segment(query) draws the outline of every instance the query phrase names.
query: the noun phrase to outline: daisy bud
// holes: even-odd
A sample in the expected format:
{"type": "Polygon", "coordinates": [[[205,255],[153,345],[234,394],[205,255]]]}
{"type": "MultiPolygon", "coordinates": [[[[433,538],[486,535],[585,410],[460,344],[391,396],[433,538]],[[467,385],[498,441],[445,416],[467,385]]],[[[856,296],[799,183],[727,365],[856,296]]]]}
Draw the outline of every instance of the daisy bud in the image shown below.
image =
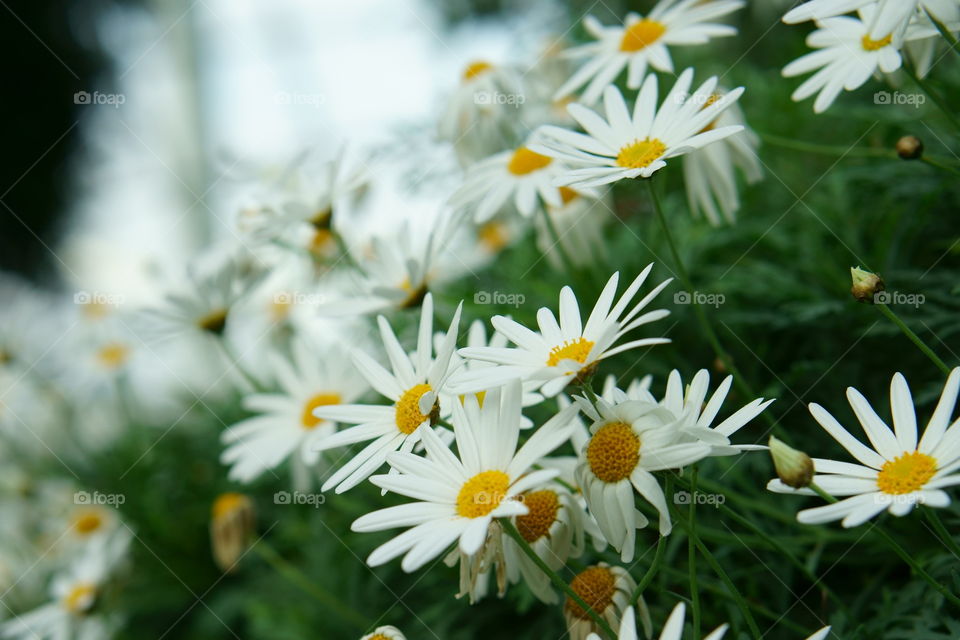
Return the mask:
{"type": "Polygon", "coordinates": [[[254,532],[255,516],[252,500],[243,493],[222,493],[213,503],[210,529],[213,554],[217,567],[226,572],[232,571],[240,558],[249,546],[254,532]]]}
{"type": "Polygon", "coordinates": [[[922,141],[918,137],[911,135],[900,137],[896,144],[896,150],[899,157],[905,160],[915,160],[921,158],[924,149],[922,141]]]}
{"type": "Polygon", "coordinates": [[[872,302],[875,294],[885,289],[885,284],[880,276],[857,267],[851,269],[852,284],[851,291],[852,295],[860,302],[872,302]]]}
{"type": "Polygon", "coordinates": [[[771,435],[768,442],[771,456],[778,476],[783,483],[793,488],[799,489],[807,486],[811,483],[814,472],[814,465],[812,460],[806,453],[793,448],[771,435]]]}

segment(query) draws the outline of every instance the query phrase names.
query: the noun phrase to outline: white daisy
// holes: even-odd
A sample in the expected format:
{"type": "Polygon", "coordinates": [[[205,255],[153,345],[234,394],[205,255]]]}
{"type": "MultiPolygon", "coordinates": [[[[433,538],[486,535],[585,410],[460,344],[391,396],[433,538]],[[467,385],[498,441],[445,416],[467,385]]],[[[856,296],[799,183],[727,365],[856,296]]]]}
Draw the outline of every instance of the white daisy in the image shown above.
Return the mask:
{"type": "Polygon", "coordinates": [[[859,9],[859,19],[849,16],[840,16],[817,21],[818,29],[807,37],[806,44],[817,50],[789,63],[782,71],[783,76],[791,77],[817,70],[814,74],[801,84],[791,96],[794,101],[801,101],[818,92],[813,111],[820,113],[826,110],[843,90],[852,91],[866,83],[872,75],[879,71],[890,73],[900,68],[902,60],[899,48],[902,42],[929,36],[929,28],[909,27],[902,38],[896,38],[894,34],[889,32],[878,38],[873,38],[869,27],[877,9],[875,5],[868,5],[859,9]]]}
{"type": "Polygon", "coordinates": [[[604,90],[605,119],[592,110],[580,104],[569,104],[568,111],[586,131],[586,135],[550,125],[537,129],[539,144],[530,145],[534,151],[557,158],[573,168],[561,177],[557,183],[581,189],[613,182],[626,178],[648,177],[666,165],[666,161],[727,137],[742,130],[741,124],[707,129],[709,125],[743,93],[742,87],[733,90],[718,99],[712,99],[718,78],[710,78],[689,95],[694,70],[688,68],[681,75],[658,109],[656,103],[658,95],[657,78],[653,73],[646,78],[635,102],[632,117],[618,88],[611,85],[604,90]]]}
{"type": "Polygon", "coordinates": [[[761,164],[757,156],[759,138],[746,124],[742,110],[735,104],[719,115],[716,121],[707,125],[707,129],[736,125],[743,126],[743,131],[688,153],[683,159],[684,181],[690,208],[694,215],[704,215],[712,225],[719,225],[723,219],[730,223],[734,222],[740,206],[736,177],[737,169],[743,173],[748,183],[755,183],[762,178],[761,164]]]}
{"type": "Polygon", "coordinates": [[[485,223],[510,202],[523,217],[530,218],[538,210],[545,206],[560,207],[563,201],[559,189],[553,182],[567,169],[552,158],[530,150],[529,141],[515,149],[501,152],[483,160],[468,168],[464,183],[451,197],[450,203],[454,208],[472,211],[475,223],[485,223]]]}
{"type": "Polygon", "coordinates": [[[562,256],[564,251],[577,266],[588,266],[595,263],[604,246],[603,228],[605,223],[612,218],[612,204],[608,194],[604,197],[584,197],[580,192],[564,186],[558,188],[561,198],[561,206],[547,206],[545,210],[552,223],[552,230],[543,216],[534,217],[533,222],[537,233],[536,242],[542,253],[558,270],[563,268],[562,256]],[[558,238],[560,247],[557,247],[558,238]]]}
{"type": "MultiPolygon", "coordinates": [[[[601,562],[583,570],[572,579],[569,586],[590,608],[594,612],[605,620],[613,629],[620,625],[621,617],[632,616],[630,606],[633,593],[637,585],[629,572],[622,567],[609,565],[601,562]]],[[[600,631],[588,612],[567,596],[563,610],[570,640],[586,640],[600,631]]],[[[643,597],[637,603],[640,608],[642,621],[649,637],[650,631],[649,616],[643,597]]]]}
{"type": "Polygon", "coordinates": [[[788,11],[783,18],[784,22],[790,24],[812,20],[820,21],[865,9],[870,10],[870,19],[865,21],[869,29],[868,35],[875,40],[880,40],[891,34],[897,34],[901,32],[921,4],[935,4],[928,1],[912,0],[809,0],[788,11]]]}
{"type": "Polygon", "coordinates": [[[317,419],[356,424],[316,443],[319,451],[372,440],[368,445],[327,479],[322,488],[323,492],[335,486],[338,494],[357,485],[381,467],[390,453],[397,451],[409,452],[433,427],[441,415],[440,396],[452,371],[451,362],[456,343],[462,304],[457,309],[444,340],[433,358],[433,303],[431,294],[426,294],[422,304],[416,351],[410,356],[404,351],[386,318],[378,317],[380,334],[390,362],[392,374],[363,352],[354,351],[352,360],[361,374],[375,390],[393,402],[389,406],[346,404],[317,406],[312,413],[317,419]]]}
{"type": "MultiPolygon", "coordinates": [[[[659,636],[659,640],[681,640],[684,628],[685,605],[682,601],[675,606],[663,627],[659,636]]],[[[632,607],[625,610],[617,636],[617,640],[638,640],[634,611],[632,607]]],[[[728,628],[728,624],[723,624],[705,637],[704,640],[721,640],[728,628]]],[[[586,640],[602,640],[599,635],[593,634],[586,640]]],[[[807,640],[817,640],[812,637],[807,640]]],[[[647,633],[647,638],[651,634],[647,633]]]]}
{"type": "Polygon", "coordinates": [[[645,18],[634,11],[628,14],[623,26],[604,27],[593,15],[584,18],[584,27],[597,41],[576,47],[564,54],[570,57],[584,57],[590,60],[559,88],[555,96],[560,99],[590,82],[581,99],[586,104],[593,104],[606,86],[612,84],[624,68],[628,68],[627,87],[637,89],[647,72],[648,65],[660,71],[673,73],[674,69],[668,46],[704,44],[712,37],[736,35],[737,31],[734,27],[708,21],[725,16],[747,4],[742,0],[660,0],[645,18]]]}
{"type": "Polygon", "coordinates": [[[522,387],[517,380],[502,388],[488,391],[482,407],[475,397],[467,397],[462,405],[454,404],[452,420],[459,458],[430,430],[424,430],[422,438],[427,456],[422,457],[409,453],[397,453],[389,456],[389,463],[401,473],[371,477],[371,482],[385,489],[419,501],[379,510],[361,517],[352,524],[353,531],[366,532],[401,527],[413,527],[372,551],[367,561],[375,567],[403,554],[402,568],[408,572],[414,571],[440,554],[457,541],[461,552],[470,557],[482,549],[493,519],[527,514],[530,510],[516,497],[557,475],[555,470],[530,470],[531,465],[569,439],[575,407],[560,412],[542,426],[517,450],[520,427],[522,387]]]}
{"type": "Polygon", "coordinates": [[[652,262],[634,280],[614,305],[614,300],[620,273],[613,274],[602,291],[585,325],[581,321],[581,314],[575,294],[567,285],[560,292],[560,323],[549,308],[541,308],[537,315],[539,334],[504,316],[494,316],[491,321],[496,330],[507,337],[517,348],[482,347],[461,349],[459,353],[465,358],[495,363],[500,366],[467,371],[458,376],[454,386],[454,392],[469,393],[500,385],[513,378],[538,381],[542,385],[539,390],[546,396],[553,397],[570,383],[583,380],[592,375],[601,360],[625,351],[643,346],[669,343],[667,338],[642,338],[616,345],[617,341],[633,329],[670,315],[668,310],[655,310],[639,314],[671,280],[663,281],[628,311],[628,307],[653,267],[652,262]]]}
{"type": "Polygon", "coordinates": [[[369,634],[363,636],[360,640],[406,640],[406,638],[400,630],[392,626],[382,626],[375,629],[369,634]]]}
{"type": "Polygon", "coordinates": [[[233,425],[224,432],[221,439],[227,447],[221,456],[221,462],[230,466],[229,479],[248,484],[265,471],[276,467],[295,453],[294,465],[314,466],[319,456],[318,443],[336,432],[336,423],[316,417],[313,412],[317,407],[349,404],[364,394],[369,387],[355,373],[348,360],[332,348],[321,354],[305,342],[297,340],[292,343],[292,362],[272,353],[269,361],[280,388],[278,392],[250,394],[243,400],[244,408],[257,414],[233,425]]]}
{"type": "MultiPolygon", "coordinates": [[[[943,489],[960,483],[960,424],[960,420],[951,421],[960,385],[960,368],[954,368],[949,376],[935,410],[918,442],[917,423],[912,397],[906,381],[900,373],[894,374],[890,389],[890,402],[894,428],[890,429],[858,391],[851,387],[847,388],[847,398],[873,448],[866,446],[843,427],[820,404],[809,404],[810,412],[820,425],[857,460],[860,464],[814,458],[815,475],[813,481],[827,494],[845,497],[838,502],[798,512],[798,520],[803,523],[818,524],[842,519],[843,527],[855,527],[885,510],[896,516],[907,515],[917,503],[941,508],[949,505],[951,499],[943,489]]],[[[770,490],[780,493],[812,494],[810,489],[793,490],[776,478],[767,485],[770,490]]]]}
{"type": "Polygon", "coordinates": [[[610,545],[619,552],[624,562],[630,562],[635,555],[636,529],[647,525],[647,518],[635,508],[634,489],[659,512],[659,528],[661,535],[669,535],[672,525],[665,495],[652,471],[680,468],[710,455],[711,446],[702,442],[678,442],[674,413],[654,403],[625,399],[621,392],[619,401],[611,403],[599,397],[595,406],[581,397],[575,398],[590,421],[590,439],[580,452],[580,461],[577,468],[577,478],[590,511],[610,545]]]}

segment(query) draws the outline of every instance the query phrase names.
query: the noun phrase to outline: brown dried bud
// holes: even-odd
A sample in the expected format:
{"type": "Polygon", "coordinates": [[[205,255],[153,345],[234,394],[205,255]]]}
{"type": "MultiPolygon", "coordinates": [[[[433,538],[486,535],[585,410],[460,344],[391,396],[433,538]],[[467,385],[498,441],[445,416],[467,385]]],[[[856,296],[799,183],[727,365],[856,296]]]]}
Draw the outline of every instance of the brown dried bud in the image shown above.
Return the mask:
{"type": "Polygon", "coordinates": [[[884,282],[880,276],[857,267],[851,269],[852,284],[851,291],[854,298],[860,302],[864,302],[873,303],[875,294],[884,290],[885,286],[884,282]]]}
{"type": "Polygon", "coordinates": [[[924,149],[922,141],[915,136],[909,135],[900,138],[896,144],[896,150],[899,157],[905,160],[915,160],[921,158],[924,149]]]}
{"type": "Polygon", "coordinates": [[[789,446],[772,435],[768,441],[770,452],[778,476],[785,485],[798,489],[809,486],[814,474],[814,465],[812,459],[805,453],[789,446]]]}
{"type": "Polygon", "coordinates": [[[217,566],[225,572],[232,571],[240,558],[247,550],[253,537],[255,522],[255,514],[252,502],[248,496],[240,493],[223,493],[213,503],[210,529],[212,550],[217,566]]]}

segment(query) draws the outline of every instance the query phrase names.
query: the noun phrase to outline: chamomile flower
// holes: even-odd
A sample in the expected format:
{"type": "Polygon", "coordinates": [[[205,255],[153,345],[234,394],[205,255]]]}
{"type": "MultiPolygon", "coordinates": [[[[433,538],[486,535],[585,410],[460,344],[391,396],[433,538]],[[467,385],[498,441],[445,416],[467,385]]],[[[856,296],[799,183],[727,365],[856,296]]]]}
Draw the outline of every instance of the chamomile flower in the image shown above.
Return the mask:
{"type": "Polygon", "coordinates": [[[408,452],[430,432],[442,413],[440,399],[452,371],[451,362],[458,334],[461,305],[457,308],[444,340],[433,357],[433,303],[431,294],[426,294],[422,305],[416,350],[410,356],[404,351],[386,318],[378,317],[380,334],[390,362],[392,373],[361,351],[353,351],[353,362],[361,374],[377,392],[392,401],[391,405],[318,404],[312,414],[317,419],[347,423],[356,425],[319,440],[316,445],[318,450],[326,450],[366,441],[373,441],[328,478],[322,488],[323,492],[333,487],[338,494],[357,485],[381,467],[390,454],[398,450],[408,452]]]}
{"type": "Polygon", "coordinates": [[[696,215],[704,215],[711,224],[718,225],[723,221],[734,223],[740,204],[736,176],[737,170],[742,172],[747,182],[752,184],[762,179],[762,168],[756,153],[760,138],[747,126],[740,105],[734,104],[718,116],[717,120],[707,125],[707,129],[736,125],[743,126],[743,131],[712,144],[707,145],[689,153],[683,157],[684,182],[691,211],[696,215]]]}
{"type": "Polygon", "coordinates": [[[266,471],[274,468],[291,456],[295,456],[294,465],[314,466],[319,456],[318,443],[336,432],[336,423],[314,416],[314,409],[352,403],[367,391],[367,384],[355,372],[349,361],[332,348],[321,354],[305,341],[297,340],[292,343],[292,361],[288,361],[274,352],[269,360],[280,388],[278,392],[250,394],[243,400],[244,408],[257,414],[233,425],[223,433],[222,439],[226,446],[220,461],[231,466],[229,476],[232,480],[249,483],[266,471]]]}
{"type": "MultiPolygon", "coordinates": [[[[633,593],[637,586],[633,578],[624,568],[600,562],[583,570],[572,579],[569,586],[590,608],[594,612],[605,620],[610,626],[615,628],[620,624],[621,616],[634,618],[630,606],[633,593]]],[[[565,601],[564,613],[570,640],[586,640],[597,633],[599,629],[586,610],[568,596],[565,601]]],[[[642,596],[637,603],[640,608],[642,621],[649,634],[650,625],[648,612],[642,596]]]]}
{"type": "Polygon", "coordinates": [[[559,88],[555,97],[560,99],[587,84],[587,88],[581,99],[584,104],[593,104],[607,86],[614,81],[624,68],[628,69],[627,87],[633,89],[639,88],[649,66],[671,74],[674,70],[668,46],[704,44],[712,37],[736,35],[737,31],[731,26],[709,22],[727,15],[745,5],[744,0],[720,0],[704,2],[700,0],[660,0],[646,17],[633,12],[628,14],[622,26],[603,26],[593,15],[584,18],[584,27],[597,41],[570,49],[566,54],[570,57],[590,59],[570,79],[559,88]]]}
{"type": "Polygon", "coordinates": [[[576,476],[590,511],[610,545],[619,552],[624,562],[630,562],[635,555],[636,529],[647,526],[647,518],[634,507],[634,490],[659,512],[660,535],[669,535],[672,525],[665,495],[652,472],[683,467],[709,455],[711,446],[702,442],[678,442],[674,414],[654,403],[622,399],[614,404],[598,397],[596,405],[582,398],[575,398],[590,421],[590,439],[581,451],[576,476]]]}
{"type": "MultiPolygon", "coordinates": [[[[659,640],[681,640],[684,628],[685,604],[681,602],[675,606],[663,627],[659,636],[659,640]]],[[[617,635],[617,640],[638,640],[634,611],[632,607],[627,609],[623,616],[617,635]]],[[[705,637],[704,640],[721,640],[728,628],[728,624],[723,624],[705,637]]],[[[587,640],[602,640],[599,635],[593,634],[587,640]]]]}
{"type": "Polygon", "coordinates": [[[687,68],[680,76],[658,109],[657,77],[652,74],[645,79],[630,115],[620,90],[610,84],[604,91],[605,119],[592,110],[580,104],[568,105],[569,112],[585,130],[586,135],[550,125],[537,129],[539,143],[531,146],[532,150],[555,158],[572,167],[558,180],[559,184],[581,189],[606,184],[627,178],[647,177],[667,165],[666,161],[730,136],[742,130],[744,126],[738,124],[708,128],[744,92],[742,87],[730,91],[718,99],[712,100],[717,82],[717,77],[710,78],[690,94],[694,70],[687,68]]]}
{"type": "Polygon", "coordinates": [[[491,321],[496,330],[508,338],[517,348],[482,347],[461,349],[459,353],[465,358],[495,363],[499,366],[472,370],[457,377],[454,392],[469,393],[500,385],[513,378],[536,381],[541,384],[540,391],[547,397],[553,397],[571,383],[591,376],[601,360],[625,351],[644,346],[668,343],[667,338],[643,338],[615,344],[633,329],[670,315],[668,310],[656,310],[640,313],[671,280],[665,280],[627,311],[629,306],[653,267],[652,262],[638,275],[614,304],[614,298],[619,280],[619,272],[612,275],[602,291],[585,325],[581,321],[581,314],[576,296],[570,287],[564,287],[560,294],[560,323],[549,308],[541,308],[537,315],[539,332],[535,332],[504,316],[494,316],[491,321]]]}
{"type": "Polygon", "coordinates": [[[410,573],[442,553],[455,541],[463,555],[472,556],[480,551],[488,537],[488,530],[495,519],[531,513],[518,496],[556,476],[556,470],[531,470],[532,464],[568,440],[576,407],[560,412],[538,429],[518,450],[522,389],[518,380],[500,389],[488,390],[482,408],[476,397],[466,397],[462,406],[454,404],[452,418],[458,453],[456,457],[432,430],[424,430],[422,437],[426,458],[405,452],[389,455],[389,462],[399,473],[371,477],[373,483],[389,491],[413,498],[419,501],[374,511],[356,520],[351,528],[359,533],[400,527],[413,527],[372,551],[366,562],[375,567],[403,554],[402,568],[410,573]]]}
{"type": "MultiPolygon", "coordinates": [[[[894,427],[892,431],[859,392],[850,386],[847,390],[847,398],[873,448],[868,447],[852,435],[819,404],[809,404],[810,412],[820,425],[859,462],[854,463],[814,458],[815,475],[813,481],[827,494],[843,497],[839,502],[798,512],[798,520],[809,525],[841,520],[844,527],[858,526],[885,510],[896,516],[907,515],[917,503],[941,508],[949,505],[951,499],[943,489],[960,483],[960,420],[951,422],[960,386],[960,368],[955,368],[949,376],[933,414],[918,442],[917,423],[912,397],[906,381],[900,373],[894,374],[890,389],[890,404],[894,427]]],[[[767,485],[770,490],[780,493],[813,494],[809,489],[793,490],[776,478],[767,485]]]]}
{"type": "Polygon", "coordinates": [[[468,168],[464,184],[452,195],[450,203],[453,208],[471,210],[475,223],[487,222],[509,202],[523,217],[530,218],[538,210],[545,206],[559,207],[562,203],[562,198],[558,187],[554,185],[555,179],[565,171],[565,167],[554,159],[531,150],[528,146],[529,141],[516,149],[501,152],[487,158],[468,168]]]}
{"type": "Polygon", "coordinates": [[[863,85],[878,71],[890,73],[900,68],[902,60],[899,48],[903,42],[931,35],[929,28],[909,26],[901,37],[889,31],[875,39],[869,28],[878,8],[874,5],[868,5],[859,9],[859,18],[840,16],[817,21],[818,29],[808,36],[807,45],[818,50],[801,57],[785,66],[781,73],[786,77],[792,77],[816,70],[814,74],[801,84],[791,96],[794,101],[801,101],[816,93],[817,97],[814,102],[814,111],[819,114],[826,110],[843,90],[852,91],[863,85]]]}
{"type": "Polygon", "coordinates": [[[406,638],[400,630],[393,626],[382,626],[377,628],[372,632],[363,636],[360,640],[406,640],[406,638]]]}

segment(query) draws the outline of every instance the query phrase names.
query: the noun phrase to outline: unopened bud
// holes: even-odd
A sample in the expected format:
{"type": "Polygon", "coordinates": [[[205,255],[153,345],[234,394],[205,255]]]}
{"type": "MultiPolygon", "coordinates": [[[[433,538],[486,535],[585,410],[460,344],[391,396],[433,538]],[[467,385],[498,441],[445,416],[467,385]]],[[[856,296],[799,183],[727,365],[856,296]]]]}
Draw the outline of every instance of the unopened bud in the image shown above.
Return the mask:
{"type": "Polygon", "coordinates": [[[875,294],[884,290],[885,286],[884,282],[880,276],[857,267],[851,269],[852,284],[851,291],[854,298],[861,302],[873,302],[875,294]]]}
{"type": "Polygon", "coordinates": [[[909,135],[900,138],[896,144],[896,150],[899,157],[905,160],[914,160],[918,159],[922,156],[924,148],[921,140],[915,136],[909,135]]]}
{"type": "Polygon", "coordinates": [[[789,446],[772,435],[768,442],[771,456],[778,476],[783,483],[790,487],[799,489],[807,486],[811,483],[814,473],[814,465],[812,459],[805,453],[789,446]]]}
{"type": "Polygon", "coordinates": [[[255,524],[255,514],[252,501],[246,495],[239,493],[223,493],[213,503],[210,529],[212,550],[217,566],[226,573],[233,570],[240,557],[246,552],[252,540],[255,524]]]}

